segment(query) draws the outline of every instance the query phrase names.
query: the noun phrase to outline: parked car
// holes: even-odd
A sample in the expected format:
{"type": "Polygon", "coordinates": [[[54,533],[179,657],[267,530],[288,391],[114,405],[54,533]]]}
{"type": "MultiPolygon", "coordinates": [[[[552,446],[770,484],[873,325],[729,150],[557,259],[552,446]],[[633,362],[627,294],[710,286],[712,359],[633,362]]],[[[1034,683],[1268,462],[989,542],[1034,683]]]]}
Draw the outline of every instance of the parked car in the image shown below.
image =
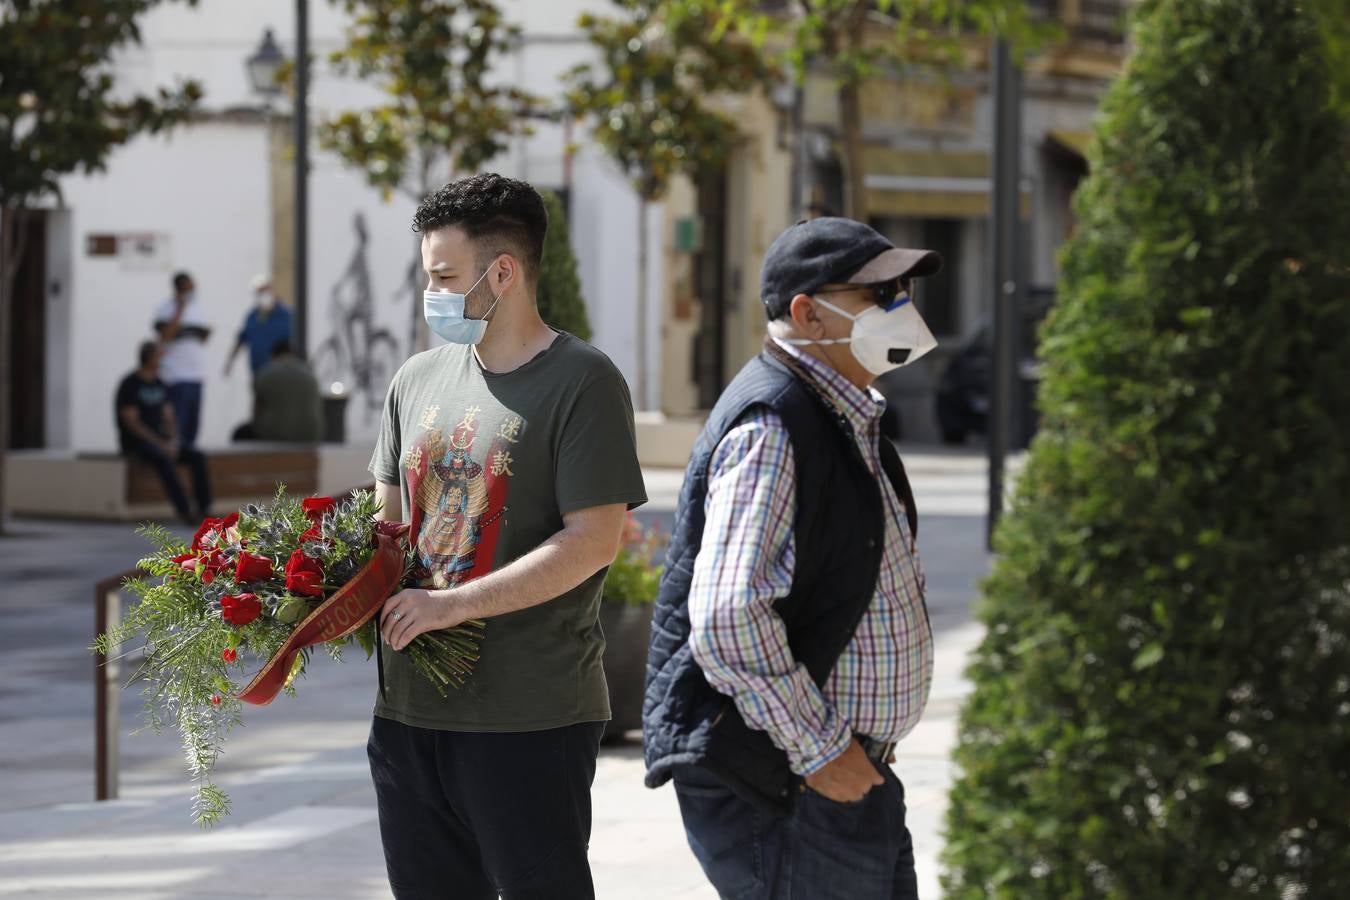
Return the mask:
{"type": "Polygon", "coordinates": [[[959,444],[964,442],[969,434],[985,434],[987,429],[992,362],[991,327],[986,323],[981,325],[974,335],[965,341],[951,358],[939,379],[935,396],[935,412],[943,442],[947,444],[959,444]]]}

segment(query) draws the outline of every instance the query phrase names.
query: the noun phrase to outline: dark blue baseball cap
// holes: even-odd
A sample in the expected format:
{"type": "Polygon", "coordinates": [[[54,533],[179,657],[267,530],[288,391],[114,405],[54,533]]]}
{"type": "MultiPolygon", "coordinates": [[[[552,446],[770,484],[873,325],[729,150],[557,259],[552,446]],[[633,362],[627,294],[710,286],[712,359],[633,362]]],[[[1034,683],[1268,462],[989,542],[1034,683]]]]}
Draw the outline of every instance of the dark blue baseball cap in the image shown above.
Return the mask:
{"type": "Polygon", "coordinates": [[[811,294],[828,284],[872,284],[898,279],[909,279],[933,275],[941,269],[942,262],[939,254],[930,250],[898,248],[873,228],[851,219],[839,217],[823,217],[799,222],[778,236],[766,252],[761,275],[761,299],[770,320],[784,318],[796,294],[811,294]]]}

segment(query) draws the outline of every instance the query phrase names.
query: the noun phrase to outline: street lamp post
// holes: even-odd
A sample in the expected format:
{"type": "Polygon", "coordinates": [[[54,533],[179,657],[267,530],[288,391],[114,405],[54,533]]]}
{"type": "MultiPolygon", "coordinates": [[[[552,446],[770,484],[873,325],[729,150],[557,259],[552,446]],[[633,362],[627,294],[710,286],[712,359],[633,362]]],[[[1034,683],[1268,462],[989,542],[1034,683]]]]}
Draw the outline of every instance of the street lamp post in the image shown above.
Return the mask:
{"type": "MultiPolygon", "coordinates": [[[[284,55],[275,41],[272,29],[266,28],[257,50],[245,60],[245,67],[253,92],[263,100],[263,119],[267,152],[266,177],[269,188],[269,210],[272,204],[272,173],[273,147],[272,104],[282,92],[279,74],[286,61],[284,55]]],[[[268,274],[270,278],[275,269],[274,251],[268,265],[268,274]]],[[[270,213],[268,219],[268,233],[274,238],[275,234],[270,213]]],[[[273,241],[269,240],[269,247],[274,247],[273,241]]]]}
{"type": "Polygon", "coordinates": [[[269,109],[272,101],[282,93],[282,86],[279,80],[279,73],[285,62],[285,57],[275,41],[273,30],[267,27],[257,50],[246,61],[246,68],[252,89],[257,94],[261,96],[269,109]]]}
{"type": "Polygon", "coordinates": [[[294,292],[296,352],[300,359],[307,360],[307,302],[308,290],[307,267],[309,149],[308,144],[309,31],[308,14],[308,0],[296,0],[296,26],[294,135],[295,151],[294,190],[294,292]]]}
{"type": "MultiPolygon", "coordinates": [[[[293,115],[295,152],[294,189],[293,273],[294,339],[296,353],[303,359],[307,358],[307,324],[308,140],[308,0],[297,0],[296,9],[297,30],[295,64],[295,100],[293,115]]],[[[263,98],[265,109],[270,111],[270,103],[283,91],[278,76],[286,60],[275,40],[271,29],[266,29],[258,49],[246,61],[246,67],[253,90],[263,98]]]]}
{"type": "Polygon", "coordinates": [[[1007,41],[999,38],[994,45],[993,76],[994,114],[993,204],[991,220],[992,270],[991,287],[994,327],[988,436],[989,466],[987,541],[992,550],[993,535],[1002,511],[1005,489],[1005,459],[1009,446],[1012,397],[1013,340],[1014,314],[1019,307],[1021,292],[1017,232],[1020,219],[1021,87],[1020,71],[1014,62],[1007,41]]]}

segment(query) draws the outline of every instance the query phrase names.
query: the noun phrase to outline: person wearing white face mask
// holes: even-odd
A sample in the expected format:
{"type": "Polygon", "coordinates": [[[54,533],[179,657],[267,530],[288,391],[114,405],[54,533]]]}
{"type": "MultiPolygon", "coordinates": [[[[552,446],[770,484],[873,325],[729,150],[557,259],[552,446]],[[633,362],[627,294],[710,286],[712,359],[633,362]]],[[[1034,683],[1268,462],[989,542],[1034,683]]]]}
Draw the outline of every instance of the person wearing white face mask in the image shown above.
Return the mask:
{"type": "Polygon", "coordinates": [[[542,199],[527,183],[487,173],[451,183],[426,197],[413,216],[428,282],[423,300],[426,323],[446,344],[416,355],[398,369],[387,396],[381,432],[370,466],[385,519],[408,522],[416,585],[387,599],[380,614],[382,684],[368,746],[388,875],[395,898],[435,897],[594,900],[587,853],[591,827],[590,792],[603,724],[610,717],[598,613],[605,572],[618,550],[627,510],[646,500],[636,448],[633,410],[624,378],[605,355],[580,339],[552,328],[540,317],[536,297],[548,217],[542,199]],[[466,684],[442,697],[401,652],[416,635],[474,619],[487,621],[479,659],[466,684]]]}
{"type": "Polygon", "coordinates": [[[292,340],[292,313],[285,305],[279,304],[271,280],[268,276],[260,274],[254,277],[252,284],[254,304],[246,315],[235,345],[232,349],[225,365],[224,374],[229,377],[235,359],[241,350],[248,347],[250,371],[254,378],[268,364],[277,345],[292,340]]]}
{"type": "Polygon", "coordinates": [[[814,900],[916,900],[916,875],[901,783],[890,767],[896,744],[915,726],[926,704],[932,677],[933,649],[917,547],[917,512],[900,457],[878,426],[886,401],[870,386],[877,376],[918,359],[937,344],[910,298],[918,279],[938,271],[942,262],[935,252],[896,248],[877,231],[849,219],[825,217],[797,224],[778,237],[766,253],[760,291],[769,321],[765,351],[745,366],[714,407],[690,461],[655,611],[643,722],[648,787],[673,779],[691,849],[721,896],[744,898],[810,897],[814,900]]]}

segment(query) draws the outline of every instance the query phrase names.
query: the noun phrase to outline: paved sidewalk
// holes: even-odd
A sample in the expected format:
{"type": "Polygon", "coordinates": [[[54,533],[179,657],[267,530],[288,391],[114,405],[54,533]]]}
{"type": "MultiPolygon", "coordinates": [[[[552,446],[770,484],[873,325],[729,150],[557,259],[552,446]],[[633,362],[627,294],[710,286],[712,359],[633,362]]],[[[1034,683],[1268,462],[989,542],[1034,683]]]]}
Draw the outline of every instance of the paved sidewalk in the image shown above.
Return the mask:
{"type": "MultiPolygon", "coordinates": [[[[123,693],[121,800],[93,804],[92,660],[85,649],[92,639],[92,583],[133,563],[144,545],[129,527],[18,521],[15,537],[0,539],[0,840],[0,896],[168,898],[388,898],[364,748],[374,688],[372,665],[353,657],[340,666],[318,659],[296,697],[248,713],[246,727],[231,734],[216,774],[234,801],[227,823],[205,834],[190,823],[187,785],[175,734],[138,734],[141,701],[134,691],[123,693]]],[[[956,711],[966,688],[960,671],[980,632],[969,617],[975,582],[984,572],[984,461],[972,456],[905,453],[922,516],[919,541],[929,579],[929,601],[937,642],[937,674],[927,716],[900,748],[896,769],[906,785],[923,898],[937,898],[937,863],[956,711]]],[[[633,744],[602,749],[594,788],[595,820],[591,857],[600,899],[633,900],[714,899],[685,843],[672,790],[643,788],[640,746],[633,744]]],[[[679,472],[647,472],[652,504],[645,516],[668,522],[680,481],[679,472]]]]}

